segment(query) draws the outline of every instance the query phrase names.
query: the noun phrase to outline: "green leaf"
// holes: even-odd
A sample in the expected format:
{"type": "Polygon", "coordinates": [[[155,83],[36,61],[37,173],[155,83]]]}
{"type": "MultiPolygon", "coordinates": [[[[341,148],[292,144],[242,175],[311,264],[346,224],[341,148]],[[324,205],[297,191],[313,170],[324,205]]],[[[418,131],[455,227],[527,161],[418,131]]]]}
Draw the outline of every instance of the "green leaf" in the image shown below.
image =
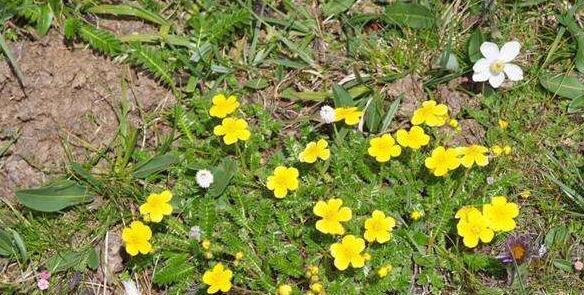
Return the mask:
{"type": "Polygon", "coordinates": [[[402,94],[394,101],[392,103],[383,120],[382,125],[380,129],[380,133],[384,133],[388,130],[390,125],[394,118],[396,113],[399,108],[403,94],[402,94]]]}
{"type": "Polygon", "coordinates": [[[139,18],[160,25],[169,25],[168,21],[158,14],[154,12],[141,8],[128,5],[109,5],[105,4],[92,7],[87,10],[88,12],[98,14],[109,14],[119,16],[129,16],[139,18]]]}
{"type": "Polygon", "coordinates": [[[349,9],[356,1],[354,0],[330,0],[322,6],[322,10],[325,17],[327,18],[331,16],[336,15],[345,11],[349,9]]]}
{"type": "Polygon", "coordinates": [[[569,113],[573,113],[584,109],[584,95],[572,100],[569,105],[568,107],[568,111],[569,113]]]}
{"type": "Polygon", "coordinates": [[[480,48],[481,44],[485,41],[485,37],[481,30],[480,29],[476,29],[471,35],[469,40],[468,42],[467,53],[468,51],[469,60],[474,63],[475,62],[482,58],[482,54],[480,52],[480,48]]]}
{"type": "Polygon", "coordinates": [[[543,87],[556,95],[563,97],[574,99],[578,98],[584,95],[584,84],[579,81],[578,78],[564,74],[560,74],[554,76],[544,75],[540,78],[540,82],[543,87]]]}
{"type": "Polygon", "coordinates": [[[7,58],[19,81],[21,86],[24,87],[25,83],[25,80],[24,75],[19,66],[16,59],[12,53],[5,40],[2,34],[0,34],[0,49],[3,51],[7,58]]]}
{"type": "Polygon", "coordinates": [[[75,205],[91,201],[93,198],[85,187],[80,185],[75,182],[69,180],[65,180],[50,184],[41,188],[16,191],[16,198],[25,206],[31,209],[46,212],[54,212],[75,205]]]}
{"type": "Polygon", "coordinates": [[[573,266],[571,262],[567,260],[563,259],[555,259],[553,262],[554,267],[555,267],[566,272],[570,272],[569,273],[573,272],[573,266]]]}
{"type": "Polygon", "coordinates": [[[163,171],[167,169],[172,165],[178,162],[179,160],[177,157],[171,154],[166,154],[162,155],[159,155],[138,164],[137,165],[133,173],[134,178],[145,178],[155,173],[163,171]]]}
{"type": "Polygon", "coordinates": [[[323,101],[329,97],[329,94],[326,92],[317,92],[311,91],[297,92],[295,91],[291,88],[286,88],[281,94],[280,92],[280,97],[291,100],[298,100],[319,101],[323,101]]]}
{"type": "Polygon", "coordinates": [[[584,2],[580,2],[580,3],[573,6],[567,14],[559,17],[558,19],[562,25],[564,25],[566,28],[573,36],[577,46],[577,50],[575,58],[575,62],[576,68],[579,72],[584,73],[584,31],[576,21],[574,14],[577,10],[579,6],[583,6],[584,2]]]}
{"type": "Polygon", "coordinates": [[[36,30],[37,32],[41,37],[46,35],[51,26],[54,15],[54,14],[51,7],[49,3],[45,3],[47,4],[42,5],[40,10],[40,14],[39,18],[36,23],[36,30]]]}
{"type": "Polygon", "coordinates": [[[27,261],[28,259],[28,254],[26,246],[20,234],[14,230],[10,229],[12,233],[13,242],[17,248],[23,261],[27,261]]]}
{"type": "Polygon", "coordinates": [[[311,101],[322,101],[326,100],[329,96],[329,93],[325,92],[311,92],[313,91],[297,92],[292,89],[292,88],[288,88],[281,92],[279,96],[282,98],[288,99],[294,101],[300,100],[311,101]]]}
{"type": "Polygon", "coordinates": [[[13,246],[13,236],[11,236],[8,232],[4,230],[0,230],[0,256],[10,256],[14,254],[15,252],[13,246]]]}
{"type": "Polygon", "coordinates": [[[395,23],[415,29],[424,28],[430,28],[434,26],[435,20],[434,16],[430,10],[422,5],[410,3],[404,3],[398,2],[386,6],[385,13],[385,17],[387,21],[391,23],[395,23]]]}
{"type": "Polygon", "coordinates": [[[336,107],[353,106],[354,104],[353,98],[343,87],[336,83],[333,87],[333,98],[336,107]]]}
{"type": "Polygon", "coordinates": [[[263,78],[259,78],[259,79],[250,80],[245,83],[244,86],[245,87],[250,88],[256,90],[260,90],[265,88],[269,85],[268,84],[267,80],[263,78]]]}
{"type": "Polygon", "coordinates": [[[365,123],[369,131],[373,133],[377,131],[379,126],[381,122],[381,98],[375,94],[371,99],[371,101],[368,106],[365,112],[365,123]]]}
{"type": "MultiPolygon", "coordinates": [[[[85,260],[87,254],[83,252],[76,252],[72,250],[65,250],[65,251],[58,253],[51,257],[46,261],[45,266],[50,273],[56,273],[66,271],[72,268],[80,266],[85,260]]],[[[82,264],[82,268],[86,267],[82,264]]]]}
{"type": "Polygon", "coordinates": [[[87,260],[87,267],[95,271],[96,270],[98,269],[100,261],[99,258],[98,254],[95,248],[94,247],[90,247],[87,253],[86,262],[87,260]]]}
{"type": "Polygon", "coordinates": [[[209,189],[208,194],[212,197],[219,197],[224,191],[235,174],[237,170],[237,163],[233,160],[229,158],[225,158],[221,164],[217,168],[213,169],[214,182],[209,189]]]}
{"type": "Polygon", "coordinates": [[[153,283],[157,285],[163,285],[171,283],[180,281],[193,275],[195,270],[195,266],[194,263],[188,261],[189,254],[176,254],[171,257],[166,261],[165,265],[161,267],[158,271],[153,274],[153,283]]]}
{"type": "Polygon", "coordinates": [[[78,29],[79,36],[86,42],[94,49],[104,54],[115,56],[121,52],[121,42],[111,32],[103,30],[93,27],[89,25],[80,25],[78,29]]]}

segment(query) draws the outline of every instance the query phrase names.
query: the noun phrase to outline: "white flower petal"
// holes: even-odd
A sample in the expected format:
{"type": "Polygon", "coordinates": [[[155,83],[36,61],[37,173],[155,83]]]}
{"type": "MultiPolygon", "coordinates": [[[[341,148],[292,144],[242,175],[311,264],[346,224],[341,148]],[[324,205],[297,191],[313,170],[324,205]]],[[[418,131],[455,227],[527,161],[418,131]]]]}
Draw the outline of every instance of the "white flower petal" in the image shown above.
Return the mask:
{"type": "Polygon", "coordinates": [[[490,64],[491,66],[491,62],[489,59],[485,58],[482,58],[475,62],[475,63],[473,67],[474,72],[480,72],[489,70],[490,64]]]}
{"type": "Polygon", "coordinates": [[[509,62],[516,58],[519,53],[521,48],[521,44],[517,41],[512,41],[504,44],[501,49],[499,58],[504,62],[509,62]]]}
{"type": "Polygon", "coordinates": [[[518,81],[523,79],[523,72],[521,68],[514,64],[508,63],[504,65],[504,71],[508,78],[512,81],[518,81]]]}
{"type": "Polygon", "coordinates": [[[122,281],[125,291],[124,295],[141,295],[141,294],[135,282],[131,280],[124,280],[126,281],[122,281]]]}
{"type": "Polygon", "coordinates": [[[325,123],[329,124],[334,122],[335,118],[335,109],[327,105],[324,106],[320,108],[320,116],[324,123],[325,123]]]}
{"type": "Polygon", "coordinates": [[[489,79],[491,76],[491,75],[490,71],[486,70],[487,71],[475,72],[472,77],[473,81],[478,82],[483,82],[489,80],[489,79]]]}
{"type": "Polygon", "coordinates": [[[505,78],[505,76],[503,73],[499,73],[499,74],[491,76],[489,79],[489,83],[493,88],[497,88],[500,87],[503,82],[505,78]]]}
{"type": "Polygon", "coordinates": [[[490,42],[483,42],[480,47],[480,51],[483,55],[485,57],[488,59],[492,59],[494,60],[499,59],[499,50],[498,46],[494,43],[490,42]]]}

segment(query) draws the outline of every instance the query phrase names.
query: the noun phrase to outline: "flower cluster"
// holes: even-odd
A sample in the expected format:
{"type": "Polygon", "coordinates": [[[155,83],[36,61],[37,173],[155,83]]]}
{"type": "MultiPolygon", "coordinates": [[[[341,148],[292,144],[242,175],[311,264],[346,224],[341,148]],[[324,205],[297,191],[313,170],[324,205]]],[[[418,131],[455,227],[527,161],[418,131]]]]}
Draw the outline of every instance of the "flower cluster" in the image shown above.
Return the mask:
{"type": "Polygon", "coordinates": [[[519,209],[517,204],[512,202],[508,202],[506,196],[496,196],[491,198],[491,202],[483,205],[482,212],[474,206],[467,206],[463,207],[456,212],[455,218],[459,219],[457,226],[457,232],[463,239],[463,243],[466,247],[473,248],[477,246],[480,240],[484,243],[488,243],[493,239],[495,232],[508,232],[513,230],[516,226],[515,219],[519,213],[519,209]]]}
{"type": "MultiPolygon", "coordinates": [[[[354,268],[362,268],[369,254],[363,253],[365,246],[365,240],[372,243],[376,242],[381,243],[387,243],[391,238],[391,233],[396,224],[395,219],[386,215],[381,210],[375,210],[370,218],[366,219],[364,226],[365,227],[364,240],[363,239],[350,234],[343,237],[340,242],[335,243],[330,246],[330,250],[331,254],[334,258],[334,264],[337,269],[344,270],[350,265],[354,268]]],[[[313,213],[321,219],[316,222],[316,229],[322,233],[334,235],[341,235],[345,234],[345,230],[341,222],[347,222],[351,220],[352,216],[352,212],[350,208],[346,207],[342,207],[343,203],[341,199],[333,198],[326,201],[318,201],[313,208],[313,213]]]]}
{"type": "Polygon", "coordinates": [[[248,124],[246,120],[233,117],[226,117],[236,111],[239,106],[239,103],[236,96],[230,96],[227,98],[222,94],[218,94],[213,97],[212,101],[213,105],[208,112],[210,116],[222,119],[222,121],[220,125],[215,126],[213,133],[218,136],[223,136],[223,142],[227,145],[233,144],[240,140],[245,141],[249,139],[252,133],[248,129],[248,124]]]}
{"type": "MultiPolygon", "coordinates": [[[[133,221],[129,227],[125,227],[122,232],[122,239],[125,245],[126,252],[132,256],[136,256],[140,253],[145,254],[152,252],[153,248],[150,242],[152,236],[152,232],[151,228],[140,221],[133,221]]],[[[172,214],[173,208],[170,202],[172,198],[172,194],[168,189],[160,193],[153,193],[148,196],[145,203],[138,208],[145,222],[159,223],[164,216],[172,214]]]]}

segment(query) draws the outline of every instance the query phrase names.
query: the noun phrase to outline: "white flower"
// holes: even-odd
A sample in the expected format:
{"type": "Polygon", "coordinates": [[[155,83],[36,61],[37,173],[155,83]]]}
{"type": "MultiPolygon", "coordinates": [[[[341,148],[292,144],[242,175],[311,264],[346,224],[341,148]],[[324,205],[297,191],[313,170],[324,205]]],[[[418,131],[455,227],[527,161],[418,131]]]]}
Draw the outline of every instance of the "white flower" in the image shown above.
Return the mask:
{"type": "Polygon", "coordinates": [[[491,42],[485,42],[481,44],[480,51],[484,57],[478,60],[473,67],[474,73],[472,77],[473,81],[478,82],[488,81],[493,88],[498,88],[503,82],[505,78],[505,74],[511,81],[518,81],[523,79],[523,72],[520,67],[510,62],[519,54],[521,46],[519,42],[515,41],[510,41],[512,42],[505,43],[500,50],[496,44],[491,42]]]}
{"type": "Polygon", "coordinates": [[[201,228],[198,226],[192,226],[189,232],[189,238],[194,239],[192,240],[200,241],[202,233],[201,228]]]}
{"type": "Polygon", "coordinates": [[[131,280],[124,280],[126,281],[122,281],[125,291],[125,295],[141,295],[140,291],[139,291],[135,282],[131,280]]]}
{"type": "Polygon", "coordinates": [[[213,175],[209,170],[203,169],[204,170],[199,170],[196,174],[196,181],[198,185],[202,188],[209,188],[212,183],[213,183],[214,179],[213,175]]]}
{"type": "Polygon", "coordinates": [[[320,108],[320,116],[322,120],[323,121],[328,124],[333,123],[335,120],[335,109],[330,106],[326,105],[320,108]]]}

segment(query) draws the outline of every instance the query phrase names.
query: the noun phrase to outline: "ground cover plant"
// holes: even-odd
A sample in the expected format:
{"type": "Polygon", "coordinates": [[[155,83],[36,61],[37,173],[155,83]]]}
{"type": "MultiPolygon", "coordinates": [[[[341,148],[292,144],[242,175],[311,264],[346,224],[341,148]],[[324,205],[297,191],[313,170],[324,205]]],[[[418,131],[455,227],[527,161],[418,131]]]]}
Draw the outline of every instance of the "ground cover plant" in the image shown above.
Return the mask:
{"type": "MultiPolygon", "coordinates": [[[[22,187],[13,194],[3,195],[0,210],[0,289],[3,294],[510,294],[582,294],[584,190],[584,83],[583,1],[355,1],[345,0],[323,1],[44,1],[10,0],[0,4],[0,47],[22,92],[30,87],[13,44],[22,40],[42,42],[54,32],[70,51],[89,50],[98,58],[126,66],[119,78],[120,95],[108,97],[118,127],[107,144],[95,147],[87,142],[84,161],[69,154],[47,182],[37,187],[22,187]],[[133,83],[135,73],[144,73],[170,92],[175,103],[161,111],[133,113],[133,83]],[[142,26],[129,32],[107,25],[137,22],[142,26]],[[164,126],[158,134],[149,130],[159,124],[164,126]]],[[[1,134],[0,169],[18,142],[19,133],[1,134]]],[[[13,98],[0,97],[7,106],[13,98]]]]}

